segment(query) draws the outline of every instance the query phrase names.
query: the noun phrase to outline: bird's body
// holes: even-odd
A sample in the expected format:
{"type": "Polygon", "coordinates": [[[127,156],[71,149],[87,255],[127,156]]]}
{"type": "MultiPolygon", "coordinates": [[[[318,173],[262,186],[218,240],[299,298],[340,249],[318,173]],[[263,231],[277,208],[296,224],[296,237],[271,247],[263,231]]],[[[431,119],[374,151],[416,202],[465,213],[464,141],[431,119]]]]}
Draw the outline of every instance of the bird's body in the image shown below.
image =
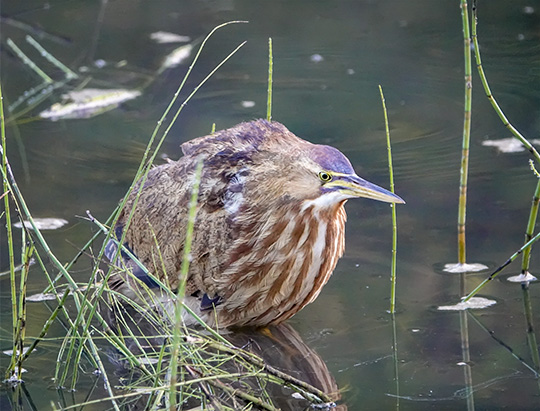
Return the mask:
{"type": "MultiPolygon", "coordinates": [[[[348,198],[363,196],[391,202],[403,202],[400,198],[356,176],[349,161],[335,148],[310,143],[297,137],[279,123],[256,120],[182,144],[184,155],[180,160],[152,168],[142,190],[130,223],[126,231],[127,220],[135,201],[137,188],[128,198],[114,231],[119,240],[124,233],[125,244],[150,272],[167,283],[173,289],[177,287],[188,222],[188,206],[194,185],[196,166],[200,160],[203,164],[191,252],[189,273],[186,285],[185,301],[195,312],[213,326],[261,326],[282,322],[314,300],[328,280],[344,250],[345,203],[348,198]]],[[[110,283],[121,290],[134,285],[133,280],[121,274],[112,277],[110,283]]],[[[114,255],[115,247],[108,247],[108,258],[114,255]]]]}

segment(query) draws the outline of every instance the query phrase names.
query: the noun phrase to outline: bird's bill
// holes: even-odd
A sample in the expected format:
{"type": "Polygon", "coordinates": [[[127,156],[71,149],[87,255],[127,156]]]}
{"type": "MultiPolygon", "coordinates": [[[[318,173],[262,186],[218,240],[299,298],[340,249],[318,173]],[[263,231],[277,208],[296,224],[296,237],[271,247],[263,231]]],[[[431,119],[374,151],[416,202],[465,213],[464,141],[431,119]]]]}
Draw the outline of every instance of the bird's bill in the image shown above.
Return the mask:
{"type": "Polygon", "coordinates": [[[340,175],[332,181],[326,184],[326,186],[334,186],[341,193],[346,196],[362,198],[367,198],[379,201],[390,203],[404,204],[405,202],[402,198],[391,192],[381,187],[367,181],[355,175],[340,175]]]}

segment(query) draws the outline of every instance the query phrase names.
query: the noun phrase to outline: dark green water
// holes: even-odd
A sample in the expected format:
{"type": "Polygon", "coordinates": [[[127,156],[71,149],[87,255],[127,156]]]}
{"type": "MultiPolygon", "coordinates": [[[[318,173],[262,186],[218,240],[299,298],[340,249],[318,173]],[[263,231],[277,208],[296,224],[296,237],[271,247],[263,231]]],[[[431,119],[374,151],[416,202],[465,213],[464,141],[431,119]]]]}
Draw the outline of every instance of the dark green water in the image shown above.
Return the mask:
{"type": "MultiPolygon", "coordinates": [[[[137,88],[146,81],[140,73],[153,73],[174,45],[158,45],[148,38],[152,32],[167,31],[198,38],[226,20],[247,20],[251,23],[225,27],[210,40],[186,87],[189,91],[241,41],[249,41],[200,91],[179,117],[161,151],[174,159],[180,155],[180,143],[209,132],[214,122],[218,129],[266,115],[267,42],[272,36],[274,51],[274,118],[305,139],[338,147],[350,158],[360,176],[388,187],[384,125],[378,86],[384,86],[392,133],[396,190],[408,203],[398,209],[399,232],[397,313],[395,320],[398,349],[399,393],[396,387],[392,349],[393,326],[389,315],[391,234],[389,206],[363,200],[348,202],[347,250],[331,280],[317,300],[289,321],[309,348],[317,352],[340,387],[345,389],[342,402],[351,410],[366,410],[523,409],[540,409],[540,388],[532,372],[493,337],[499,339],[527,364],[531,365],[520,285],[496,279],[481,294],[496,300],[497,305],[467,315],[473,394],[466,396],[459,313],[438,313],[435,307],[459,301],[460,277],[440,274],[439,266],[457,260],[456,241],[457,203],[463,103],[463,44],[459,1],[232,1],[114,1],[102,6],[97,2],[16,2],[1,1],[1,14],[35,27],[31,35],[69,68],[90,67],[91,87],[137,88]],[[98,59],[108,63],[102,70],[93,65],[98,59]],[[242,100],[255,102],[254,107],[243,107],[242,100]],[[117,69],[114,64],[126,60],[128,65],[117,69]]],[[[59,261],[69,261],[96,229],[79,217],[88,210],[104,221],[129,186],[151,132],[188,68],[187,63],[165,72],[144,89],[142,96],[112,111],[90,119],[52,121],[36,119],[7,127],[10,160],[33,216],[65,218],[70,223],[59,230],[44,233],[59,261]]],[[[492,110],[475,75],[467,234],[468,260],[497,267],[521,246],[535,183],[526,153],[502,154],[481,142],[510,136],[492,110]]],[[[540,5],[536,1],[492,1],[479,3],[479,35],[484,64],[493,92],[510,120],[527,138],[537,138],[540,128],[540,5]]],[[[55,79],[62,78],[58,70],[40,58],[24,40],[26,32],[4,19],[1,26],[1,79],[6,106],[41,81],[11,53],[5,42],[11,38],[55,79]]],[[[44,343],[26,365],[25,386],[37,409],[48,409],[63,396],[51,387],[59,341],[44,343]]],[[[0,277],[0,349],[10,349],[10,311],[9,278],[0,277]]],[[[37,335],[49,313],[40,303],[29,306],[28,335],[37,335]]],[[[29,119],[59,100],[64,88],[20,119],[29,119]]],[[[42,291],[46,283],[36,270],[29,284],[30,294],[42,291]]],[[[93,381],[91,376],[83,377],[74,401],[82,401],[93,381]]],[[[5,232],[1,232],[0,270],[8,269],[5,232]]],[[[75,266],[75,279],[86,282],[88,259],[75,266]]],[[[533,313],[540,319],[538,286],[531,285],[533,313]]],[[[486,275],[467,277],[466,290],[474,288],[486,275]]],[[[532,272],[540,275],[538,250],[532,251],[532,272]]],[[[5,389],[0,395],[0,409],[10,409],[5,389]]],[[[55,324],[48,337],[62,337],[63,329],[55,324]]],[[[0,369],[4,370],[10,359],[1,357],[0,369]]],[[[520,264],[513,264],[507,272],[517,273],[520,264]]]]}

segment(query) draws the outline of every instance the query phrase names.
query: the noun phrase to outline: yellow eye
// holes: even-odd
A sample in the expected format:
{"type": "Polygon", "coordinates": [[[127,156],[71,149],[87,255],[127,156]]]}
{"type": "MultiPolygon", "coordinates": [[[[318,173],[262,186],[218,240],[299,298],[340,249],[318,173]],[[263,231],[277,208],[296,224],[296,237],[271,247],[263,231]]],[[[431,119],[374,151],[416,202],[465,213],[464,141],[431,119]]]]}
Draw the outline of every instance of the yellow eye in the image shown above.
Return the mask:
{"type": "Polygon", "coordinates": [[[318,173],[320,180],[324,182],[327,182],[332,180],[332,175],[327,172],[322,171],[318,173]]]}

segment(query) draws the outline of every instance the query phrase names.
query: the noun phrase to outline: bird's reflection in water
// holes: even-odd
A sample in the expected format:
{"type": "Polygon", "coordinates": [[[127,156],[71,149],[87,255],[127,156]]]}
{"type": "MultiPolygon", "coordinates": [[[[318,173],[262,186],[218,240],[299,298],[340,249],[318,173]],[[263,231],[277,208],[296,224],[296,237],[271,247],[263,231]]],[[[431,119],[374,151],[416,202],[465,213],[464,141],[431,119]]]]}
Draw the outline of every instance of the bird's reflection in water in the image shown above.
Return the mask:
{"type": "MultiPolygon", "coordinates": [[[[316,409],[346,411],[346,405],[337,403],[341,397],[338,386],[322,358],[304,342],[291,325],[283,323],[279,325],[261,329],[243,329],[228,333],[223,336],[236,347],[260,357],[270,367],[319,389],[338,404],[332,407],[318,405],[316,409]]],[[[137,338],[124,338],[127,348],[134,353],[158,350],[167,340],[159,329],[149,318],[124,306],[113,310],[102,305],[100,310],[111,327],[124,336],[129,335],[128,326],[137,338]]],[[[263,387],[276,408],[282,410],[306,410],[313,409],[310,402],[303,398],[285,385],[270,383],[263,387]]],[[[124,357],[116,351],[110,353],[109,358],[116,368],[115,373],[126,386],[135,383],[141,376],[130,367],[124,357]]],[[[148,405],[148,396],[144,395],[137,400],[124,403],[124,409],[135,410],[144,410],[148,405]]],[[[242,379],[242,384],[249,384],[254,391],[260,390],[260,380],[253,378],[242,379]]],[[[229,361],[223,367],[224,373],[234,373],[240,371],[236,363],[229,361]]],[[[201,409],[196,403],[187,403],[184,410],[201,409]]],[[[199,335],[196,331],[193,335],[199,335]]]]}
{"type": "MultiPolygon", "coordinates": [[[[341,397],[337,384],[322,358],[312,349],[307,345],[291,325],[282,322],[282,324],[259,330],[242,330],[226,336],[234,344],[258,355],[264,359],[266,363],[319,389],[328,395],[337,402],[341,397]]],[[[296,398],[288,388],[272,385],[269,390],[276,406],[282,410],[296,410],[309,409],[309,404],[296,398]]],[[[344,411],[348,408],[343,404],[338,404],[333,410],[344,411]]]]}

